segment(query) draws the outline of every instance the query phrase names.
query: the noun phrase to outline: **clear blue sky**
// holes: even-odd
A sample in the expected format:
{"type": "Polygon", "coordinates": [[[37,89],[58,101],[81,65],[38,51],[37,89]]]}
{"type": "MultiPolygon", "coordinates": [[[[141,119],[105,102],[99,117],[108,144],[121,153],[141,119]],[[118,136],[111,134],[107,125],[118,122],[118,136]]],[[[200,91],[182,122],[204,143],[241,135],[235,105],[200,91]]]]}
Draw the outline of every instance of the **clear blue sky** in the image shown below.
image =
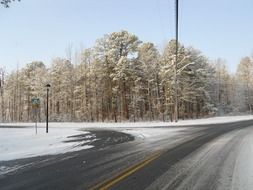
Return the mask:
{"type": "MultiPolygon", "coordinates": [[[[0,65],[5,67],[8,71],[16,69],[18,61],[20,67],[34,60],[40,60],[49,65],[52,58],[66,55],[66,48],[73,43],[73,51],[80,49],[81,46],[85,47],[89,47],[93,45],[96,39],[101,37],[106,33],[117,31],[124,29],[135,34],[143,41],[149,41],[155,43],[159,48],[163,46],[166,40],[171,39],[175,33],[174,20],[174,0],[63,0],[22,0],[19,3],[15,2],[11,4],[9,9],[0,8],[0,65]]],[[[188,46],[192,46],[200,50],[211,59],[215,59],[219,57],[226,59],[231,71],[235,71],[237,64],[243,56],[252,55],[253,49],[253,0],[180,0],[180,32],[179,37],[181,42],[188,46]]]]}

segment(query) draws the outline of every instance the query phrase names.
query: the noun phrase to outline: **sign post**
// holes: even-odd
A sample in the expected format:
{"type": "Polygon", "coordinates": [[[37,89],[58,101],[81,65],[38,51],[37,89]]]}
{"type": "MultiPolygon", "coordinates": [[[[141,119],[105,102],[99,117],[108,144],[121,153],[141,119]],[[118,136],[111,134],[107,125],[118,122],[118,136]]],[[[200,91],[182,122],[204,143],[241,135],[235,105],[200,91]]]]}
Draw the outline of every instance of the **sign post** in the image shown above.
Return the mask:
{"type": "Polygon", "coordinates": [[[40,99],[38,98],[32,98],[32,106],[33,112],[35,116],[35,129],[37,135],[37,120],[38,110],[40,106],[40,99]]]}

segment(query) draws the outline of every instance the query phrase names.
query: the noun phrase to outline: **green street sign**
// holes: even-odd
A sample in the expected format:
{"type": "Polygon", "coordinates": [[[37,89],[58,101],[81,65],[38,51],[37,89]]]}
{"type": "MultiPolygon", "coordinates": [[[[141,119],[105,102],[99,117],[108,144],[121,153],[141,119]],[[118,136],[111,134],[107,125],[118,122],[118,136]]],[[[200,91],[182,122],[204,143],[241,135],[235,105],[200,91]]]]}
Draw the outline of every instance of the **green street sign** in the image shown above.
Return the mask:
{"type": "Polygon", "coordinates": [[[34,109],[38,109],[40,104],[40,99],[38,98],[33,98],[31,99],[32,103],[32,108],[34,109]]]}

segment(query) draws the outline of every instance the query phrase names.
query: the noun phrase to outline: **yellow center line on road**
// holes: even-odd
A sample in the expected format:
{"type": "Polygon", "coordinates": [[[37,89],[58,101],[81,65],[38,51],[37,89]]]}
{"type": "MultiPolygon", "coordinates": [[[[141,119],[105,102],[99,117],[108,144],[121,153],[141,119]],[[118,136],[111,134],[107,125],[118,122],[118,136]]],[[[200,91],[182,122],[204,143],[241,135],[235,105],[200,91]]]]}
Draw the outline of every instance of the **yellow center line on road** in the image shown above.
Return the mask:
{"type": "Polygon", "coordinates": [[[160,151],[153,154],[144,160],[124,170],[114,177],[108,180],[106,180],[98,184],[93,187],[92,187],[88,190],[106,190],[113,186],[114,185],[132,174],[138,170],[142,168],[146,165],[159,157],[162,153],[161,151],[160,151]]]}

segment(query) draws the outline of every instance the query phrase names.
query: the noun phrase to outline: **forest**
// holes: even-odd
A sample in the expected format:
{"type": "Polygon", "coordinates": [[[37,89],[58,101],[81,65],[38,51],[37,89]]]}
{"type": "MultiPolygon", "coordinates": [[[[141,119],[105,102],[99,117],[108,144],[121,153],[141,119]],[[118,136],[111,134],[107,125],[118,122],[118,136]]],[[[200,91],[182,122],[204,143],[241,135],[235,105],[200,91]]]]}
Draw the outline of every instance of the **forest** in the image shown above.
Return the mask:
{"type": "Polygon", "coordinates": [[[179,44],[177,66],[175,72],[175,52],[176,44],[174,39],[170,41],[160,51],[155,44],[148,42],[142,42],[135,34],[123,30],[105,35],[96,41],[93,47],[87,48],[73,54],[70,48],[65,57],[55,57],[49,65],[39,61],[34,61],[21,68],[11,72],[6,71],[2,62],[0,68],[0,122],[27,122],[35,120],[35,113],[32,107],[31,100],[36,97],[40,99],[40,106],[37,115],[39,121],[45,121],[46,105],[46,84],[50,84],[49,97],[49,121],[99,122],[146,121],[173,121],[175,98],[175,75],[177,79],[178,115],[179,119],[187,119],[226,115],[251,114],[253,103],[253,60],[251,56],[243,57],[238,64],[236,73],[231,74],[228,70],[226,61],[222,59],[210,60],[197,49],[179,44]]]}

